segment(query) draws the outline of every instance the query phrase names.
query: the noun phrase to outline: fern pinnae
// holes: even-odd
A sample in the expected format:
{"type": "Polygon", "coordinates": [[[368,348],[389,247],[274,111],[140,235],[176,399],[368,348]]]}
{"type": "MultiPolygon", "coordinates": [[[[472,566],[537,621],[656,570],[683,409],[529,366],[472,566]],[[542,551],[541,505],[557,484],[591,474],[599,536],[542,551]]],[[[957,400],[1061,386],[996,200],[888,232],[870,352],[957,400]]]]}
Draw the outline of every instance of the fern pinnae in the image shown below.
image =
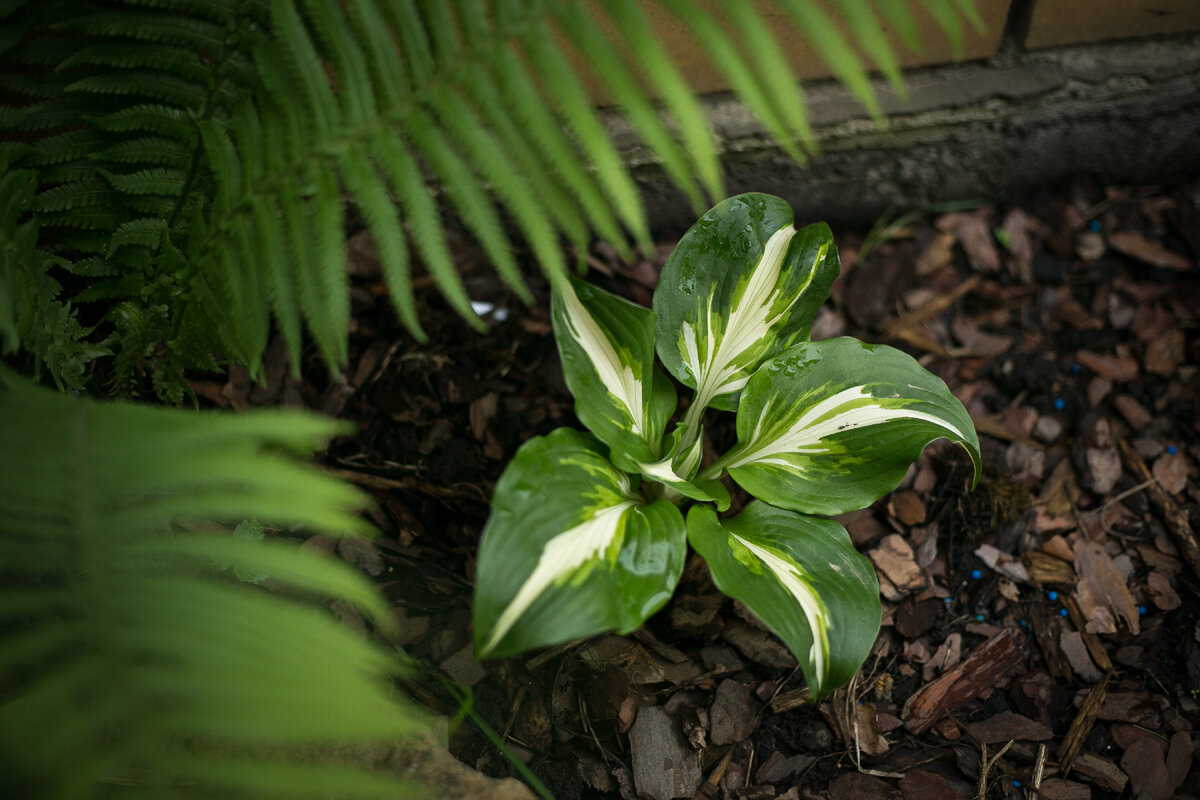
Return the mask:
{"type": "Polygon", "coordinates": [[[615,247],[622,258],[629,259],[632,255],[627,239],[609,203],[604,200],[602,190],[594,176],[588,174],[581,165],[581,156],[564,135],[561,122],[550,113],[525,71],[519,66],[511,49],[505,44],[497,49],[493,64],[501,100],[518,116],[521,127],[553,166],[560,179],[576,199],[587,219],[596,232],[615,247]]]}
{"type": "Polygon", "coordinates": [[[375,124],[378,117],[373,91],[371,75],[361,52],[361,45],[347,23],[344,13],[335,6],[323,0],[305,0],[304,7],[312,22],[312,27],[321,41],[338,77],[339,96],[342,101],[342,113],[343,123],[352,126],[375,124]]]}
{"type": "Polygon", "coordinates": [[[305,99],[309,117],[307,124],[317,141],[329,141],[334,135],[338,104],[322,68],[321,60],[298,11],[290,0],[272,0],[272,18],[277,30],[279,47],[271,49],[281,56],[279,62],[293,83],[292,89],[285,91],[284,97],[278,105],[286,105],[289,99],[294,101],[297,94],[305,99]]]}
{"type": "Polygon", "coordinates": [[[585,252],[590,240],[591,229],[578,204],[576,195],[562,177],[558,163],[549,151],[538,147],[538,142],[510,104],[504,101],[498,78],[479,61],[494,64],[499,49],[492,47],[492,36],[485,24],[482,4],[472,2],[456,2],[457,18],[462,38],[462,47],[466,53],[487,54],[483,57],[467,58],[464,87],[470,100],[497,133],[499,144],[503,146],[528,184],[527,192],[532,195],[576,251],[585,252]]]}
{"type": "Polygon", "coordinates": [[[866,108],[877,121],[883,117],[865,70],[850,44],[826,14],[814,0],[779,0],[780,4],[802,31],[817,53],[866,108]]]}
{"type": "Polygon", "coordinates": [[[480,67],[473,65],[469,69],[468,91],[475,106],[489,125],[496,133],[499,145],[505,149],[510,162],[527,185],[526,190],[536,200],[542,211],[565,236],[575,250],[582,252],[587,249],[591,232],[575,202],[575,197],[564,188],[557,173],[556,165],[532,144],[529,135],[510,114],[509,109],[498,100],[499,91],[480,67]]]}
{"type": "Polygon", "coordinates": [[[923,3],[944,33],[951,44],[955,58],[961,57],[963,46],[963,30],[959,16],[955,9],[957,4],[954,0],[923,0],[923,3]]]}
{"type": "Polygon", "coordinates": [[[183,78],[200,83],[206,82],[210,74],[201,62],[197,51],[173,45],[106,40],[103,44],[93,45],[82,49],[70,56],[56,68],[60,71],[83,65],[114,67],[128,69],[143,69],[166,70],[183,78]]]}
{"type": "Polygon", "coordinates": [[[384,278],[405,326],[410,329],[421,328],[411,297],[404,298],[404,291],[411,286],[411,269],[408,242],[398,215],[386,187],[372,164],[357,152],[350,150],[342,153],[339,162],[343,179],[366,220],[377,249],[384,278]]]}
{"type": "MultiPolygon", "coordinates": [[[[519,290],[523,287],[523,280],[511,251],[511,245],[499,216],[489,197],[480,189],[478,180],[462,157],[437,132],[439,127],[422,112],[416,112],[406,132],[416,149],[441,180],[445,191],[466,225],[475,235],[506,284],[519,290]]],[[[430,231],[432,222],[428,213],[416,217],[413,210],[426,211],[433,206],[433,200],[426,195],[405,193],[400,196],[403,203],[406,197],[415,202],[406,211],[414,230],[414,236],[419,243],[421,230],[430,231]]],[[[444,257],[426,262],[438,286],[462,284],[447,250],[444,257]]]]}
{"type": "Polygon", "coordinates": [[[622,220],[641,248],[650,249],[651,241],[642,198],[616,149],[588,100],[588,95],[581,81],[563,54],[552,42],[548,25],[540,22],[531,26],[520,40],[522,50],[545,86],[549,103],[559,111],[575,136],[580,148],[590,161],[598,182],[613,207],[620,210],[622,220]]]}
{"type": "Polygon", "coordinates": [[[375,0],[351,0],[347,5],[350,22],[357,39],[367,51],[367,64],[371,74],[371,81],[382,108],[387,109],[399,108],[410,90],[403,76],[404,67],[384,17],[375,0]]]}
{"type": "MultiPolygon", "coordinates": [[[[794,137],[779,115],[775,106],[753,70],[727,34],[714,18],[689,6],[685,6],[680,0],[669,0],[668,4],[690,27],[697,39],[704,47],[709,57],[727,77],[735,93],[762,122],[767,130],[790,157],[798,161],[804,161],[803,151],[797,147],[794,137]]],[[[750,46],[760,51],[764,45],[756,41],[750,46]]]]}
{"type": "MultiPolygon", "coordinates": [[[[723,11],[728,14],[740,31],[742,40],[750,57],[756,64],[766,98],[778,114],[781,126],[790,141],[798,137],[805,149],[814,153],[817,146],[815,135],[810,127],[804,107],[801,85],[785,57],[777,39],[756,9],[748,4],[735,3],[724,6],[723,11]]],[[[805,163],[804,153],[793,147],[799,155],[798,162],[805,163]]]]}
{"type": "Polygon", "coordinates": [[[197,134],[193,123],[186,112],[180,109],[160,104],[145,103],[130,106],[108,114],[89,117],[87,121],[92,122],[102,129],[114,132],[142,131],[162,135],[182,143],[188,147],[195,147],[197,134]]]}
{"type": "Polygon", "coordinates": [[[115,189],[108,183],[97,178],[86,179],[53,187],[39,193],[34,202],[35,209],[42,212],[67,211],[89,207],[109,207],[121,205],[114,199],[115,189]]]}
{"type": "Polygon", "coordinates": [[[910,51],[921,54],[925,53],[918,27],[908,6],[909,0],[874,0],[881,14],[891,28],[910,51]]]}
{"type": "Polygon", "coordinates": [[[142,11],[135,15],[116,10],[111,10],[65,20],[59,27],[98,37],[127,37],[138,40],[179,45],[200,52],[215,52],[221,49],[226,35],[223,26],[194,16],[168,12],[142,11]]]}
{"type": "Polygon", "coordinates": [[[120,164],[150,164],[179,169],[187,169],[191,163],[192,153],[183,147],[179,141],[165,136],[144,136],[119,142],[108,148],[97,153],[98,158],[120,164]]]}
{"type": "Polygon", "coordinates": [[[314,226],[319,280],[327,312],[329,341],[335,348],[329,363],[341,367],[347,363],[347,333],[350,321],[350,305],[349,288],[344,267],[345,262],[344,243],[344,217],[339,187],[333,170],[322,164],[316,171],[316,193],[313,199],[314,226]]]}
{"type": "Polygon", "coordinates": [[[874,13],[869,3],[853,2],[849,0],[838,0],[837,6],[858,42],[860,50],[874,61],[879,70],[887,79],[895,91],[903,96],[905,89],[899,66],[891,46],[887,39],[879,20],[874,13]]]}
{"type": "Polygon", "coordinates": [[[688,152],[692,154],[697,172],[710,197],[725,197],[716,142],[706,116],[697,99],[655,35],[649,21],[637,2],[629,0],[617,0],[607,5],[608,13],[616,19],[621,30],[629,37],[631,47],[645,66],[644,72],[659,92],[664,103],[674,117],[679,129],[679,134],[688,152]]]}
{"type": "Polygon", "coordinates": [[[985,32],[986,27],[973,0],[952,0],[954,7],[962,17],[966,18],[975,30],[981,34],[985,32]]]}
{"type": "Polygon", "coordinates": [[[587,60],[593,73],[602,80],[633,127],[659,159],[664,170],[684,192],[693,208],[698,212],[704,205],[704,198],[695,180],[694,171],[687,154],[671,134],[647,98],[642,88],[614,44],[605,36],[598,34],[591,18],[577,0],[563,4],[557,19],[572,43],[587,60]]]}
{"type": "Polygon", "coordinates": [[[435,106],[443,130],[452,136],[477,174],[490,184],[490,188],[513,218],[542,267],[551,274],[562,269],[563,257],[555,231],[535,198],[531,196],[517,175],[508,170],[506,154],[492,136],[482,127],[472,110],[452,90],[447,90],[435,106]]]}
{"type": "Polygon", "coordinates": [[[419,11],[412,0],[375,0],[388,20],[391,30],[397,36],[407,69],[403,73],[413,89],[427,85],[436,71],[436,66],[430,41],[419,11]]]}

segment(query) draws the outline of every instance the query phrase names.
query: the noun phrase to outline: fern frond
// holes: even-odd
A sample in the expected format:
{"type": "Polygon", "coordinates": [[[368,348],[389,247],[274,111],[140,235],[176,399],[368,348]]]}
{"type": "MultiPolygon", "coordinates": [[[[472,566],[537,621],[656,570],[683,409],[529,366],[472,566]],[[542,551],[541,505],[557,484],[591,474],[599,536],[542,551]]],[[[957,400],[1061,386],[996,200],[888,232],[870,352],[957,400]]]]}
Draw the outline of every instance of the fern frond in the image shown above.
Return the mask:
{"type": "Polygon", "coordinates": [[[232,521],[259,512],[279,522],[339,533],[364,527],[351,512],[362,503],[355,491],[296,462],[339,427],[309,415],[276,413],[217,416],[125,405],[101,405],[40,390],[0,373],[0,545],[2,552],[0,680],[7,701],[0,710],[0,750],[6,755],[6,784],[20,795],[53,798],[100,796],[116,782],[156,796],[262,796],[263,792],[313,798],[335,784],[338,797],[394,797],[401,787],[388,777],[333,757],[300,763],[297,745],[382,742],[417,730],[421,718],[386,682],[400,666],[381,648],[355,635],[299,597],[335,598],[356,604],[367,618],[389,630],[387,606],[365,581],[345,565],[275,542],[254,544],[236,537],[168,530],[171,519],[182,516],[232,521]],[[269,593],[233,578],[251,572],[265,573],[289,594],[269,593]]]}
{"type": "Polygon", "coordinates": [[[197,138],[195,127],[184,110],[159,104],[137,104],[106,115],[92,118],[88,120],[103,130],[114,132],[143,132],[159,134],[194,147],[197,138]]]}
{"type": "Polygon", "coordinates": [[[146,164],[185,169],[190,165],[193,154],[179,140],[163,136],[143,136],[122,141],[106,149],[92,151],[98,160],[106,160],[121,164],[146,164]]]}
{"type": "Polygon", "coordinates": [[[224,43],[227,33],[225,26],[192,15],[167,12],[141,12],[135,15],[118,10],[97,13],[61,22],[59,27],[87,35],[105,38],[120,37],[141,41],[179,45],[198,52],[210,52],[219,51],[224,43]]]}
{"type": "Polygon", "coordinates": [[[126,194],[141,195],[177,195],[183,186],[186,176],[182,171],[157,167],[128,174],[114,173],[104,169],[97,170],[114,189],[126,194]]]}

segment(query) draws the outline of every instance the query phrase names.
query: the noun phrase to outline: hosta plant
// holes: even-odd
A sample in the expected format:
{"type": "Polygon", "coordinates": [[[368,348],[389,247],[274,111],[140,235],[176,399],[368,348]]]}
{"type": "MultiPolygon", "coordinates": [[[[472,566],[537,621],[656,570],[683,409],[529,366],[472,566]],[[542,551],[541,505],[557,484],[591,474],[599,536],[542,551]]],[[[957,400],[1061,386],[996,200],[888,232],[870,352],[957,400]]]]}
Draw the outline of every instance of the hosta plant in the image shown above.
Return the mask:
{"type": "Polygon", "coordinates": [[[823,696],[853,676],[872,646],[881,619],[877,579],[840,524],[826,517],[865,507],[896,487],[925,445],[941,437],[963,445],[979,473],[979,444],[970,417],[945,384],[901,351],[848,338],[810,342],[810,327],[840,268],[828,226],[794,227],[791,207],[776,197],[751,193],[725,200],[702,217],[684,236],[664,267],[649,310],[569,277],[556,281],[552,302],[553,325],[568,387],[587,433],[563,428],[523,444],[499,481],[479,550],[475,616],[476,649],[483,657],[500,657],[613,629],[624,632],[639,626],[668,600],[681,574],[688,543],[706,559],[718,589],[740,601],[774,631],[796,656],[814,695],[823,696]],[[702,416],[708,408],[736,412],[737,444],[704,466],[702,416]],[[734,519],[720,516],[731,504],[725,475],[756,498],[734,519]],[[695,392],[689,406],[672,428],[677,396],[668,374],[695,392]]]}

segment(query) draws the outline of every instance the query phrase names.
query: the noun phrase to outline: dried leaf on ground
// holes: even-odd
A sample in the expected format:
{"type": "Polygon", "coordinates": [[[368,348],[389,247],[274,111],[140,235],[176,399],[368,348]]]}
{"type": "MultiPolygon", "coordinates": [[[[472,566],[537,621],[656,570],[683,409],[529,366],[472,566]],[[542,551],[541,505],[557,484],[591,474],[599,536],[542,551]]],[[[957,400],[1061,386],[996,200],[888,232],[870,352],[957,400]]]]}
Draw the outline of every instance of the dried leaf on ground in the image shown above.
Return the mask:
{"type": "Polygon", "coordinates": [[[1140,629],[1137,604],[1126,586],[1124,578],[1102,546],[1094,542],[1079,541],[1074,548],[1076,570],[1079,576],[1076,588],[1076,597],[1089,628],[1096,633],[1112,634],[1118,632],[1117,617],[1123,619],[1129,630],[1136,635],[1140,629]]]}

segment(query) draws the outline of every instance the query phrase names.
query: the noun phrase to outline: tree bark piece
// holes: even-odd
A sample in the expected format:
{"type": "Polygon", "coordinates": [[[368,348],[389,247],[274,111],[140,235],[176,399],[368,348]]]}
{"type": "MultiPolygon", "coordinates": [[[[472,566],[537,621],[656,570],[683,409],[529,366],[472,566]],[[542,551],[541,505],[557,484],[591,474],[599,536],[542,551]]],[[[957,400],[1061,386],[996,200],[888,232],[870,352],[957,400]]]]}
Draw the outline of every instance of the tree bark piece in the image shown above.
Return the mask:
{"type": "Polygon", "coordinates": [[[937,679],[925,685],[907,700],[902,713],[906,728],[914,734],[920,734],[937,722],[986,692],[996,688],[997,683],[1022,662],[1024,651],[1023,635],[1012,629],[999,633],[980,646],[963,662],[937,679]]]}
{"type": "Polygon", "coordinates": [[[1059,767],[1063,775],[1068,775],[1086,737],[1090,732],[1103,705],[1111,672],[1103,680],[1093,686],[1080,708],[1057,752],[1059,767]]]}

